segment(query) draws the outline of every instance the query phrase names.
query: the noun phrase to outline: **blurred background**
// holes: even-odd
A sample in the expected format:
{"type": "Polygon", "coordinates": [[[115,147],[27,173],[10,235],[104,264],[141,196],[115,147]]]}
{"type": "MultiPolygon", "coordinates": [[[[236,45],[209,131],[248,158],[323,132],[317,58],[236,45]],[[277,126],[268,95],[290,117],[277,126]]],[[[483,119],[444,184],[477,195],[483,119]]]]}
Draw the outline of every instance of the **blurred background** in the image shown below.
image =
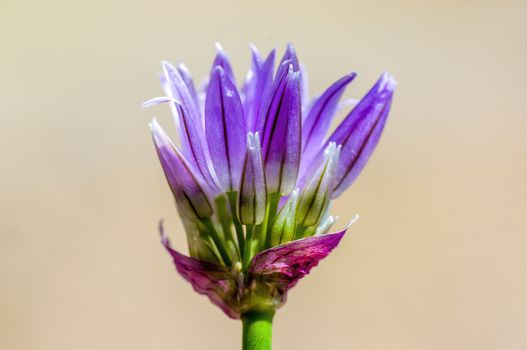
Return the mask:
{"type": "Polygon", "coordinates": [[[139,107],[144,100],[162,94],[158,82],[161,60],[187,63],[197,82],[208,72],[215,51],[214,41],[221,42],[233,62],[239,82],[249,66],[249,43],[254,43],[264,52],[292,41],[309,72],[311,93],[317,93],[350,70],[360,73],[345,97],[360,98],[386,68],[395,75],[399,83],[390,119],[376,153],[354,186],[335,203],[334,212],[341,216],[340,228],[357,212],[361,217],[337,250],[290,293],[288,304],[275,316],[274,349],[501,349],[506,350],[527,349],[527,115],[525,109],[527,70],[527,1],[238,1],[139,1],[109,0],[104,2],[1,0],[0,5],[0,343],[1,349],[239,349],[242,325],[227,318],[180,278],[159,242],[156,224],[163,217],[175,246],[186,251],[185,238],[152,144],[147,124],[154,115],[167,127],[171,116],[166,105],[142,111],[139,107]]]}

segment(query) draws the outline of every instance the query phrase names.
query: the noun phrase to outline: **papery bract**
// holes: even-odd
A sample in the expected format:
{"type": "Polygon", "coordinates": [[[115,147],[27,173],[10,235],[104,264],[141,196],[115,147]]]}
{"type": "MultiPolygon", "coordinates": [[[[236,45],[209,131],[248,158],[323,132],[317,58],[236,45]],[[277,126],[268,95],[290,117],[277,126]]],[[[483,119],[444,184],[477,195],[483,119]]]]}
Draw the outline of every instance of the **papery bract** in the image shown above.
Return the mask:
{"type": "Polygon", "coordinates": [[[245,277],[238,271],[229,269],[224,266],[186,256],[173,249],[160,223],[161,241],[172,257],[177,270],[193,287],[196,292],[208,296],[212,303],[221,308],[229,318],[239,319],[241,315],[251,309],[278,308],[286,302],[287,292],[338,245],[346,230],[331,234],[316,236],[294,241],[265,250],[254,257],[245,277]]]}

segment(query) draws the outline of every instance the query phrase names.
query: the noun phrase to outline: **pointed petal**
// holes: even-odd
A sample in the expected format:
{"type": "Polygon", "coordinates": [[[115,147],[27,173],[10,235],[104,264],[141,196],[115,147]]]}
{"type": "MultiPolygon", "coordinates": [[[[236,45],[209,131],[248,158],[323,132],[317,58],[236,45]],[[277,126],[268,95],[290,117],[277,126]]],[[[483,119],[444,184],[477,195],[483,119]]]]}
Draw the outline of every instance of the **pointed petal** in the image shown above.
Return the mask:
{"type": "Polygon", "coordinates": [[[216,179],[208,152],[200,109],[188,88],[179,70],[175,69],[169,62],[163,62],[164,80],[164,86],[167,96],[180,101],[180,104],[174,102],[170,103],[171,107],[180,136],[182,145],[183,153],[189,161],[199,169],[202,175],[212,189],[217,187],[216,179]]]}
{"type": "Polygon", "coordinates": [[[265,214],[267,202],[267,197],[261,149],[258,133],[254,134],[250,133],[247,136],[247,150],[242,173],[238,195],[237,208],[238,206],[238,216],[241,223],[247,225],[259,224],[263,221],[265,214]]]}
{"type": "Polygon", "coordinates": [[[306,169],[313,159],[323,147],[323,143],[337,109],[339,101],[347,86],[356,76],[355,72],[345,76],[334,83],[322,94],[310,108],[302,126],[302,139],[303,143],[302,166],[302,174],[306,169]]]}
{"type": "Polygon", "coordinates": [[[265,173],[268,193],[280,193],[284,195],[289,194],[294,188],[298,173],[300,159],[301,145],[301,112],[300,89],[300,79],[299,72],[295,72],[292,65],[287,74],[277,86],[272,99],[263,128],[262,141],[262,148],[264,157],[265,173]]]}
{"type": "Polygon", "coordinates": [[[295,72],[300,70],[300,66],[296,51],[293,45],[289,43],[286,47],[286,50],[282,58],[276,74],[277,79],[287,72],[288,68],[289,70],[289,65],[292,65],[295,72]],[[286,63],[287,61],[287,64],[283,64],[286,63]]]}
{"type": "Polygon", "coordinates": [[[187,88],[188,92],[194,101],[195,105],[198,106],[198,111],[199,109],[199,100],[197,92],[191,74],[189,70],[184,64],[181,63],[177,65],[177,70],[180,74],[187,88]]]}
{"type": "Polygon", "coordinates": [[[272,50],[266,59],[262,61],[257,52],[253,51],[253,61],[250,73],[250,79],[244,88],[244,109],[246,113],[247,127],[248,131],[255,131],[259,123],[258,121],[262,116],[266,108],[269,104],[273,85],[273,74],[275,62],[275,58],[276,50],[272,50]]]}
{"type": "Polygon", "coordinates": [[[207,141],[211,158],[220,184],[225,191],[231,191],[237,189],[245,152],[246,131],[244,113],[239,94],[232,82],[226,75],[221,67],[218,66],[213,70],[208,87],[205,106],[205,127],[207,141]]]}
{"type": "Polygon", "coordinates": [[[163,170],[181,211],[185,216],[191,220],[197,220],[210,217],[212,214],[212,206],[209,200],[207,188],[198,172],[188,163],[184,157],[173,144],[167,135],[154,118],[150,125],[154,142],[163,170]]]}
{"type": "Polygon", "coordinates": [[[181,70],[176,69],[173,65],[167,62],[162,62],[162,64],[168,96],[177,100],[188,110],[189,115],[193,121],[198,122],[200,119],[200,113],[198,104],[191,90],[187,84],[186,79],[181,74],[181,70]]]}
{"type": "Polygon", "coordinates": [[[345,229],[339,232],[319,236],[315,236],[297,240],[268,249],[260,253],[253,258],[249,271],[249,275],[275,286],[276,294],[283,295],[284,301],[287,291],[294,286],[303,277],[335,248],[339,243],[346,231],[345,229]]]}
{"type": "Polygon", "coordinates": [[[333,197],[340,195],[356,178],[364,167],[372,153],[379,140],[389,112],[393,94],[396,84],[392,76],[385,72],[374,86],[350,113],[330,137],[328,142],[334,142],[342,145],[341,155],[337,169],[335,187],[333,197]]]}
{"type": "Polygon", "coordinates": [[[197,293],[208,296],[209,300],[222,309],[226,315],[233,319],[239,319],[239,312],[231,305],[236,305],[233,301],[237,300],[239,289],[238,282],[227,267],[215,264],[210,262],[202,261],[183,255],[172,248],[168,239],[164,233],[162,224],[160,222],[160,227],[161,241],[171,256],[177,270],[183,278],[189,282],[197,293]]]}
{"type": "Polygon", "coordinates": [[[233,70],[229,60],[221,45],[217,42],[216,45],[217,53],[212,66],[210,74],[212,75],[214,70],[217,66],[220,66],[224,71],[227,76],[235,86],[236,82],[233,70]]]}
{"type": "Polygon", "coordinates": [[[217,180],[215,172],[214,172],[208,148],[203,131],[199,123],[194,122],[189,115],[188,110],[178,103],[175,103],[175,107],[179,122],[181,141],[185,149],[187,149],[186,157],[198,170],[207,183],[213,190],[217,190],[217,180]]]}
{"type": "Polygon", "coordinates": [[[254,92],[256,81],[256,75],[260,68],[263,61],[258,51],[255,47],[251,46],[252,58],[251,65],[247,73],[241,89],[240,94],[246,117],[247,119],[248,109],[252,103],[253,96],[251,96],[254,92]]]}
{"type": "MultiPolygon", "coordinates": [[[[160,80],[162,88],[166,95],[167,99],[171,98],[171,101],[167,101],[162,103],[167,103],[170,109],[172,116],[173,121],[177,131],[182,153],[187,157],[191,152],[190,146],[188,143],[188,138],[184,130],[181,126],[180,117],[178,111],[177,105],[182,103],[176,99],[169,83],[165,75],[164,74],[160,76],[160,80]]],[[[193,158],[189,158],[190,162],[197,166],[195,163],[193,158]]],[[[151,103],[147,100],[148,107],[154,103],[155,101],[151,103]]]]}

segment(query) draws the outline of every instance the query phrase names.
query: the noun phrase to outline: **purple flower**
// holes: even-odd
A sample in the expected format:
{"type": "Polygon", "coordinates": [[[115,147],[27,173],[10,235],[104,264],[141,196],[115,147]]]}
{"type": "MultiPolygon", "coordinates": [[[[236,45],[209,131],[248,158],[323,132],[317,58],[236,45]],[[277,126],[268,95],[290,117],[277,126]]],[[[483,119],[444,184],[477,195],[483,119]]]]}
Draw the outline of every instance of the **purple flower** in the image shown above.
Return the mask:
{"type": "Polygon", "coordinates": [[[252,47],[252,64],[242,87],[238,90],[232,67],[226,54],[219,45],[205,88],[198,92],[187,68],[181,64],[176,66],[163,62],[162,86],[166,96],[154,98],[144,103],[144,107],[165,103],[169,104],[178,133],[179,143],[175,145],[155,119],[151,123],[154,144],[186,231],[190,256],[185,256],[172,248],[160,224],[163,244],[171,255],[178,271],[201,294],[205,294],[231,318],[238,318],[255,310],[274,310],[285,303],[288,290],[292,287],[338,245],[346,230],[328,233],[337,218],[329,214],[330,202],[352,184],[364,167],[379,140],[388,116],[396,83],[390,74],[384,73],[373,87],[346,116],[341,124],[331,133],[329,129],[346,87],[357,75],[351,72],[334,83],[316,99],[310,100],[307,95],[307,79],[292,44],[288,46],[275,71],[275,49],[265,59],[252,47]]]}

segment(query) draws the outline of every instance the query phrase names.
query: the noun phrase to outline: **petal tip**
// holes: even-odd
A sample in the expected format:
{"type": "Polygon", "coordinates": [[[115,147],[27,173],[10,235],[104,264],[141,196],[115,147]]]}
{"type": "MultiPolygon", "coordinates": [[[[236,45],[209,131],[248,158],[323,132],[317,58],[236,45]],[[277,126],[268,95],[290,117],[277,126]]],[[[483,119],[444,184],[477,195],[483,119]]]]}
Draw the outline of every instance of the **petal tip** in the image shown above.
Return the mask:
{"type": "Polygon", "coordinates": [[[172,69],[173,67],[173,65],[169,62],[165,60],[163,60],[162,62],[161,60],[161,65],[163,69],[163,70],[172,69]]]}
{"type": "Polygon", "coordinates": [[[255,44],[250,42],[249,47],[251,51],[254,55],[259,56],[259,51],[255,44]]]}
{"type": "Polygon", "coordinates": [[[387,71],[385,71],[381,77],[379,87],[379,91],[387,90],[391,92],[392,91],[394,91],[397,85],[397,82],[393,76],[387,71]]]}
{"type": "Polygon", "coordinates": [[[224,54],[225,51],[224,50],[222,46],[219,42],[215,42],[214,45],[218,54],[224,54]]]}

